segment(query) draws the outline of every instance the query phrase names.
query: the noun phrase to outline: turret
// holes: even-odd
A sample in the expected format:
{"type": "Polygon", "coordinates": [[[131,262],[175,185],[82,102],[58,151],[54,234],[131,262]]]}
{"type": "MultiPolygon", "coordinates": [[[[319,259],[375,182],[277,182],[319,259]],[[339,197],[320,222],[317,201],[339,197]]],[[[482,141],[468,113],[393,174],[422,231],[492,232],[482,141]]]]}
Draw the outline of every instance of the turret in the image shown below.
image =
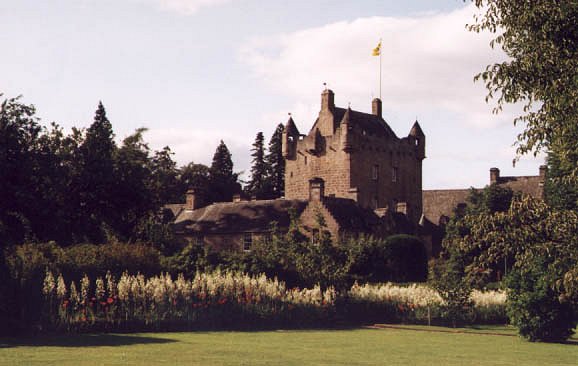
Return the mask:
{"type": "Polygon", "coordinates": [[[416,120],[410,131],[409,136],[413,139],[410,139],[415,146],[416,156],[418,159],[423,160],[425,157],[425,146],[426,140],[425,135],[422,130],[417,120],[416,120]]]}
{"type": "Polygon", "coordinates": [[[291,116],[285,126],[282,137],[282,154],[285,159],[294,159],[295,157],[297,141],[299,137],[299,132],[291,116]]]}
{"type": "Polygon", "coordinates": [[[347,152],[351,151],[353,147],[352,144],[352,138],[350,128],[351,130],[350,117],[350,113],[351,109],[348,108],[341,122],[340,129],[340,134],[341,134],[340,138],[341,146],[343,151],[347,152]]]}

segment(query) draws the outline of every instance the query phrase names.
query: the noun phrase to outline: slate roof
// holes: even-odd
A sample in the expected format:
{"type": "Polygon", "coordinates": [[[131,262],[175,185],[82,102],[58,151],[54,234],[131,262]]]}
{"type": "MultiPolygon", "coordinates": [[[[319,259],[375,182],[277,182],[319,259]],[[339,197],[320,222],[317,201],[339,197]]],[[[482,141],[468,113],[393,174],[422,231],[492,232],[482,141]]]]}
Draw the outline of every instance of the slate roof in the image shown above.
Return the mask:
{"type": "MultiPolygon", "coordinates": [[[[279,228],[288,228],[290,223],[289,209],[294,209],[299,217],[309,203],[305,200],[295,200],[277,199],[275,200],[268,200],[233,202],[215,203],[196,210],[182,210],[174,221],[174,228],[176,232],[196,232],[206,234],[227,234],[245,232],[269,232],[272,222],[276,222],[279,228]]],[[[330,197],[324,197],[323,204],[337,222],[341,231],[354,232],[372,232],[375,226],[380,224],[379,217],[371,210],[363,208],[351,199],[330,197]]]]}
{"type": "Polygon", "coordinates": [[[217,234],[247,232],[264,232],[269,231],[272,222],[276,222],[280,228],[284,228],[288,227],[290,222],[289,209],[294,209],[299,216],[307,206],[307,201],[301,200],[295,200],[277,199],[275,200],[267,200],[232,202],[215,203],[205,207],[194,210],[183,210],[174,222],[175,231],[190,231],[217,234]]]}
{"type": "Polygon", "coordinates": [[[373,227],[380,224],[379,217],[371,210],[362,208],[355,201],[351,199],[332,197],[324,197],[323,202],[324,205],[340,226],[340,230],[352,232],[371,232],[373,227]]]}
{"type": "Polygon", "coordinates": [[[380,117],[376,115],[361,112],[348,109],[340,108],[336,107],[333,112],[335,120],[341,122],[347,111],[349,110],[349,122],[351,126],[358,126],[369,134],[381,137],[396,137],[396,135],[387,123],[380,117]]]}

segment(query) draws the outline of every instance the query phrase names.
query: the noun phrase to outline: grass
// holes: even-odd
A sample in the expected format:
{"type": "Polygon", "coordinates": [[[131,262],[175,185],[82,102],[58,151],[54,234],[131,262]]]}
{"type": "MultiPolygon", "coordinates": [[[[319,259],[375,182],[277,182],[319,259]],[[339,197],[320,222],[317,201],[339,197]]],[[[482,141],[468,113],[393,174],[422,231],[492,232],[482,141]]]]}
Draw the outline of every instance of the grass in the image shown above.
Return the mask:
{"type": "Polygon", "coordinates": [[[502,327],[465,328],[460,334],[449,328],[432,328],[409,326],[398,328],[336,330],[242,332],[143,333],[139,334],[112,334],[49,336],[45,335],[33,338],[20,338],[0,339],[0,365],[149,365],[156,364],[179,365],[377,365],[382,364],[395,365],[575,365],[578,358],[578,341],[574,340],[566,344],[547,344],[526,342],[515,336],[501,336],[497,334],[513,335],[513,330],[502,327]]]}

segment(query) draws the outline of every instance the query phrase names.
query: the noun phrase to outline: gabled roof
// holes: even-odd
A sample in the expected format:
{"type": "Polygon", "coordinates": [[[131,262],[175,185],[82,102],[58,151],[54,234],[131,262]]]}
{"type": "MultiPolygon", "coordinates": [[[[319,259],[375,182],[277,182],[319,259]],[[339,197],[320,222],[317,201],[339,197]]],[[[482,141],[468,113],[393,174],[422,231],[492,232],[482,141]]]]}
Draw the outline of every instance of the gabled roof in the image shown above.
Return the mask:
{"type": "Polygon", "coordinates": [[[195,210],[184,210],[176,219],[174,223],[174,228],[177,232],[185,230],[203,233],[219,234],[224,233],[255,232],[264,232],[269,231],[272,222],[276,222],[279,228],[287,228],[290,223],[289,209],[294,209],[297,215],[301,215],[308,201],[296,200],[275,199],[277,200],[266,200],[233,202],[215,203],[205,207],[195,210]]]}

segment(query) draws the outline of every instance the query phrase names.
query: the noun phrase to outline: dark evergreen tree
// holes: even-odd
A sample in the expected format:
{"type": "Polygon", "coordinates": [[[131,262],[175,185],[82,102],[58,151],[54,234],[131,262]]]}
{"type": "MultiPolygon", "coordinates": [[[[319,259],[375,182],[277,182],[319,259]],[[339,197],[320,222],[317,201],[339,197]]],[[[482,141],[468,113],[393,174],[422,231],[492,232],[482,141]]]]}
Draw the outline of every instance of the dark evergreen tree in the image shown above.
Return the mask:
{"type": "Polygon", "coordinates": [[[103,230],[103,223],[110,223],[116,216],[114,204],[116,181],[114,166],[114,156],[116,148],[112,126],[108,119],[103,105],[100,101],[93,122],[88,129],[84,140],[80,148],[81,169],[77,184],[78,194],[77,220],[84,234],[89,241],[96,242],[106,240],[103,230]]]}
{"type": "Polygon", "coordinates": [[[264,137],[262,132],[259,132],[256,136],[255,142],[253,143],[252,154],[251,180],[248,183],[245,190],[246,194],[250,196],[254,196],[259,199],[267,198],[268,169],[265,162],[264,145],[264,137]]]}
{"type": "Polygon", "coordinates": [[[285,162],[282,153],[282,136],[284,129],[283,124],[279,124],[277,127],[270,140],[268,148],[268,153],[265,158],[266,165],[268,169],[267,182],[265,185],[268,189],[268,195],[272,198],[278,198],[284,196],[285,193],[284,188],[285,162]]]}
{"type": "Polygon", "coordinates": [[[233,173],[233,164],[229,150],[222,140],[221,141],[214,154],[209,174],[209,185],[211,190],[208,194],[210,202],[222,202],[231,201],[233,195],[241,190],[238,181],[238,174],[233,173]]]}

